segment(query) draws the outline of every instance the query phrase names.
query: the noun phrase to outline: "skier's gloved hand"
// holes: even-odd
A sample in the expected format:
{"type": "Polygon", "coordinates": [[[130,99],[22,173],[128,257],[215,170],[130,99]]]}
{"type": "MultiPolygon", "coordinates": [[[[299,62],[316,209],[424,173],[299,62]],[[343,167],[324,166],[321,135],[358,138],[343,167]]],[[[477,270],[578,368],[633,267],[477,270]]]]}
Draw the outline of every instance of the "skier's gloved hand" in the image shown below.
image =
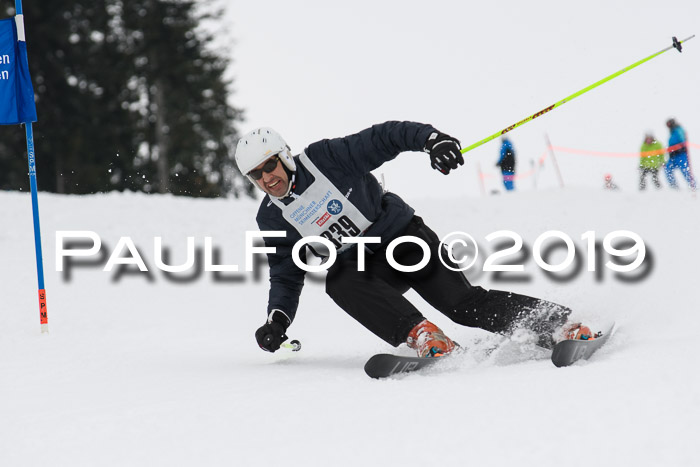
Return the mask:
{"type": "Polygon", "coordinates": [[[255,336],[258,344],[264,351],[274,352],[280,348],[281,344],[288,339],[285,333],[287,328],[291,323],[287,315],[280,310],[273,309],[268,316],[267,322],[256,331],[255,336]]]}
{"type": "Polygon", "coordinates": [[[464,159],[461,150],[460,142],[456,139],[448,135],[434,131],[429,137],[423,150],[430,155],[431,165],[434,169],[439,171],[444,174],[449,174],[451,169],[455,169],[460,165],[464,165],[464,159]]]}

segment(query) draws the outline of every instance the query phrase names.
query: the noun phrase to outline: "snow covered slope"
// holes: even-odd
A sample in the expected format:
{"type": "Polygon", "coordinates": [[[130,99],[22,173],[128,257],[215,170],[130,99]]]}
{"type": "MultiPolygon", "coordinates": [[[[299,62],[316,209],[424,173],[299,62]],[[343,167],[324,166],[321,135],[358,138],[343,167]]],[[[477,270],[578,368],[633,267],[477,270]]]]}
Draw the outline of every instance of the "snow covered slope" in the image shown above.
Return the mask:
{"type": "MultiPolygon", "coordinates": [[[[639,233],[653,257],[653,266],[645,280],[625,283],[607,269],[599,280],[584,268],[570,280],[557,283],[543,275],[530,256],[525,262],[524,281],[499,282],[490,274],[475,275],[475,283],[548,298],[572,306],[580,318],[596,326],[614,320],[621,326],[611,342],[589,361],[559,370],[546,359],[522,359],[514,352],[492,359],[475,352],[420,374],[380,382],[367,378],[361,368],[372,353],[394,350],[347,317],[324,293],[320,278],[308,278],[300,309],[289,335],[303,342],[302,351],[268,354],[257,348],[252,333],[263,322],[267,295],[266,273],[224,273],[225,281],[207,273],[176,283],[155,267],[153,238],[159,236],[172,251],[168,264],[184,263],[186,239],[192,235],[199,247],[208,235],[221,252],[220,263],[244,265],[244,231],[255,230],[253,201],[197,200],[154,195],[118,194],[83,196],[41,195],[50,335],[39,334],[29,195],[0,192],[0,397],[0,466],[57,465],[431,465],[437,462],[448,465],[693,465],[700,403],[695,343],[700,321],[697,305],[700,218],[697,200],[687,192],[610,192],[583,189],[535,191],[482,198],[407,198],[440,236],[459,229],[470,233],[486,248],[485,235],[504,228],[519,233],[528,247],[546,230],[564,231],[584,253],[583,232],[594,230],[598,239],[617,229],[639,233]],[[97,265],[74,267],[69,278],[55,269],[56,231],[96,231],[108,256],[122,237],[130,236],[151,272],[117,275],[97,265]]],[[[421,309],[460,343],[475,343],[484,333],[455,325],[413,296],[421,309]]]]}

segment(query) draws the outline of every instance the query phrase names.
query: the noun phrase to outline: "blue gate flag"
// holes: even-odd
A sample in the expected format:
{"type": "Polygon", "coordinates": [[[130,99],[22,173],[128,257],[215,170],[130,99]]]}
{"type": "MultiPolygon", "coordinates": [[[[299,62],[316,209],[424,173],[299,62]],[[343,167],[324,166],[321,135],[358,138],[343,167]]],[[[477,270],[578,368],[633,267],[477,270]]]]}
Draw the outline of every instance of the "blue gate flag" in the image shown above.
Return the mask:
{"type": "Polygon", "coordinates": [[[0,20],[0,124],[4,125],[26,123],[37,121],[34,92],[28,67],[27,52],[24,32],[23,15],[18,15],[13,18],[0,20]]]}

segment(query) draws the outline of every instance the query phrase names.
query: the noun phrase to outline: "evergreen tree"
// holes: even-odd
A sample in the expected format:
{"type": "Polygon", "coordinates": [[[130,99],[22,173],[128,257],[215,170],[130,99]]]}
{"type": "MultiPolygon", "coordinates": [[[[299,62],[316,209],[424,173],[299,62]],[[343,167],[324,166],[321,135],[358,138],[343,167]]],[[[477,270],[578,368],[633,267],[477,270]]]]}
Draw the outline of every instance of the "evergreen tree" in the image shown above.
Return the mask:
{"type": "MultiPolygon", "coordinates": [[[[38,166],[38,183],[42,190],[71,193],[83,193],[109,189],[107,168],[102,171],[100,161],[106,150],[126,152],[129,147],[120,137],[119,132],[128,131],[130,124],[128,112],[122,111],[118,101],[119,84],[114,82],[108,70],[119,65],[114,43],[105,37],[107,17],[104,2],[55,0],[49,5],[42,3],[31,3],[25,10],[29,63],[34,86],[39,122],[35,128],[35,148],[38,166]],[[114,61],[114,65],[106,67],[106,61],[114,61]]],[[[28,188],[24,132],[14,126],[2,127],[4,147],[0,151],[0,186],[6,189],[28,188]]]]}
{"type": "MultiPolygon", "coordinates": [[[[65,193],[83,193],[128,189],[149,192],[156,191],[195,196],[218,196],[229,191],[227,174],[235,170],[231,158],[236,137],[235,123],[242,113],[228,104],[230,83],[223,76],[229,60],[211,50],[212,37],[198,29],[200,18],[193,1],[139,0],[54,0],[34,3],[25,7],[30,68],[37,97],[38,122],[35,133],[40,189],[65,193]]],[[[15,127],[3,127],[0,147],[0,189],[24,189],[28,186],[23,132],[15,127]]]]}

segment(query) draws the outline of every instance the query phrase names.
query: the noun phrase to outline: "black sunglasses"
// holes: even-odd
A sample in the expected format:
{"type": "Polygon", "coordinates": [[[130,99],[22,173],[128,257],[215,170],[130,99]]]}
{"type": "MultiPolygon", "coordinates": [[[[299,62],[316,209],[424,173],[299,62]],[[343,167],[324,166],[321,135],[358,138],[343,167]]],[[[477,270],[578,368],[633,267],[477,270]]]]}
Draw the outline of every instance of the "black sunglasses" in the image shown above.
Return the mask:
{"type": "Polygon", "coordinates": [[[254,180],[259,180],[263,177],[263,172],[270,173],[275,170],[278,164],[279,160],[279,156],[274,156],[267,161],[261,168],[252,170],[247,174],[254,180]]]}

